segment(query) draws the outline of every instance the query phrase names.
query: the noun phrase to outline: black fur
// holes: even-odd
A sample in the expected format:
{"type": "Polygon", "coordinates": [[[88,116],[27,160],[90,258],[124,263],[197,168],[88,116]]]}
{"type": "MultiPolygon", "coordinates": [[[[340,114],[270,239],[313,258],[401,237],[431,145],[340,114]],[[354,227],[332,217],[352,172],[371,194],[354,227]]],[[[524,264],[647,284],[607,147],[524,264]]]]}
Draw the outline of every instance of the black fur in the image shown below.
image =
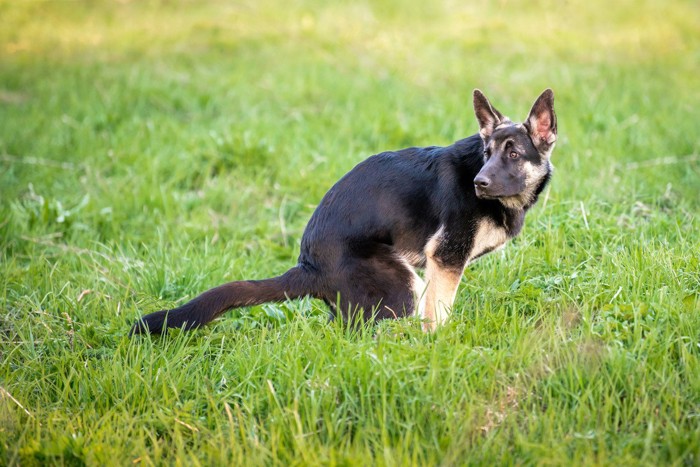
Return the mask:
{"type": "Polygon", "coordinates": [[[131,333],[160,333],[169,327],[196,328],[209,322],[228,309],[308,295],[324,300],[331,307],[332,313],[346,319],[354,318],[358,310],[363,310],[363,317],[380,319],[407,316],[414,312],[416,298],[411,283],[414,274],[406,265],[408,259],[413,267],[424,267],[426,263],[426,246],[441,228],[443,233],[430,253],[439,268],[459,274],[469,261],[488,253],[490,248],[473,256],[479,224],[486,219],[503,230],[510,239],[522,230],[525,214],[550,180],[549,154],[539,150],[526,126],[511,124],[496,129],[506,119],[489,104],[483,94],[475,92],[475,111],[483,131],[446,147],[411,148],[375,155],[357,165],[328,191],[311,217],[301,240],[301,250],[297,265],[280,277],[259,281],[236,281],[210,290],[178,308],[152,313],[138,320],[131,333]],[[537,168],[538,176],[535,181],[523,178],[524,163],[537,168]],[[518,162],[510,158],[508,151],[517,145],[522,154],[518,162]],[[476,177],[489,177],[489,183],[475,189],[476,177]]]}

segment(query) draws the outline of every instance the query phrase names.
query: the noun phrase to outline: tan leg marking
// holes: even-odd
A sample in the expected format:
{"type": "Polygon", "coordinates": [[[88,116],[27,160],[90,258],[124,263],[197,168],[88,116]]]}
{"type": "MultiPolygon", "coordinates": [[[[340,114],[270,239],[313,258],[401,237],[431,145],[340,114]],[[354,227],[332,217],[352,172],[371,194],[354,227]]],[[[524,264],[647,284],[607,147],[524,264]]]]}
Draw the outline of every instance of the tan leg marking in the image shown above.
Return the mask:
{"type": "Polygon", "coordinates": [[[413,285],[414,299],[414,315],[423,317],[425,308],[427,293],[427,288],[426,284],[421,277],[416,274],[415,273],[413,285]]]}
{"type": "Polygon", "coordinates": [[[435,252],[442,238],[444,230],[442,226],[430,239],[425,247],[426,261],[425,279],[427,284],[427,288],[421,316],[423,320],[423,329],[427,332],[434,331],[438,325],[443,324],[449,317],[463,270],[448,269],[440,265],[435,256],[435,252]]]}
{"type": "Polygon", "coordinates": [[[428,284],[425,299],[424,311],[422,315],[423,321],[423,330],[429,332],[435,330],[437,326],[442,325],[450,315],[460,280],[462,275],[462,271],[451,270],[440,267],[438,263],[432,258],[428,258],[426,270],[426,280],[428,284]]]}

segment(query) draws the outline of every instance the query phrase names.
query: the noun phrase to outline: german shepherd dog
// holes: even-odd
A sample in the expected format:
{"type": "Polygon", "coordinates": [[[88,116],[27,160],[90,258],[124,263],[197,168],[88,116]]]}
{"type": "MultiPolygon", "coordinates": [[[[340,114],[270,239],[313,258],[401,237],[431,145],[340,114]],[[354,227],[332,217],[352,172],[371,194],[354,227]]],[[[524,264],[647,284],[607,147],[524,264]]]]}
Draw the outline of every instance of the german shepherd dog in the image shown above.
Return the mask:
{"type": "Polygon", "coordinates": [[[331,308],[331,319],[340,314],[342,320],[399,318],[419,314],[425,331],[432,331],[449,317],[463,270],[470,262],[502,246],[522,230],[525,215],[549,181],[553,168],[550,161],[557,134],[553,92],[548,88],[536,100],[524,123],[514,123],[494,108],[480,90],[473,91],[473,102],[480,133],[445,147],[411,148],[374,155],[357,165],[328,191],[311,217],[301,240],[301,249],[297,264],[280,276],[262,280],[234,281],[209,290],[177,308],[151,313],[137,320],[130,334],[163,333],[168,328],[197,328],[208,323],[229,309],[308,296],[323,300],[331,308]],[[424,280],[417,274],[415,268],[424,268],[424,280]]]}

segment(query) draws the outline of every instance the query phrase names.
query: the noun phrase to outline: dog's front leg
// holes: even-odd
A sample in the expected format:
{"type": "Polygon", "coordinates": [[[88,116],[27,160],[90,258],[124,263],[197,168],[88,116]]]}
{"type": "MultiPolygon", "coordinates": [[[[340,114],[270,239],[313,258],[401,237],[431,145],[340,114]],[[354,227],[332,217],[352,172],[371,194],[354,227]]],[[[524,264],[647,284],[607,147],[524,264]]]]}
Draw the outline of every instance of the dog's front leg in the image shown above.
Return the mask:
{"type": "Polygon", "coordinates": [[[443,225],[429,240],[424,249],[426,259],[425,280],[427,284],[425,295],[425,302],[420,305],[424,331],[429,332],[433,331],[447,320],[452,309],[457,289],[467,261],[466,254],[467,248],[458,241],[465,236],[454,232],[448,232],[443,225]]]}
{"type": "Polygon", "coordinates": [[[425,272],[425,277],[427,284],[424,307],[422,311],[423,327],[424,331],[429,332],[434,331],[438,325],[443,324],[448,318],[452,308],[457,290],[463,271],[463,267],[450,267],[440,264],[440,261],[435,258],[428,257],[425,272]]]}

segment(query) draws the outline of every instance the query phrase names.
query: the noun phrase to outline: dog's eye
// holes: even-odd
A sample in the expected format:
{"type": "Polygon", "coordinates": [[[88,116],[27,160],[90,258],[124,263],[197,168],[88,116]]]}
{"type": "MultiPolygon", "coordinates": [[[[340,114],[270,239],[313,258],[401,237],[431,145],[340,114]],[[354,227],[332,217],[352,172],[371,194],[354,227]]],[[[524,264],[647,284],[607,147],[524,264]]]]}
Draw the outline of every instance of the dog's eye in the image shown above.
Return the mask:
{"type": "Polygon", "coordinates": [[[488,159],[490,156],[490,151],[486,150],[485,150],[483,154],[486,159],[488,159]]]}
{"type": "Polygon", "coordinates": [[[515,159],[519,157],[519,154],[517,152],[513,151],[511,152],[510,152],[509,156],[511,159],[515,159]]]}

